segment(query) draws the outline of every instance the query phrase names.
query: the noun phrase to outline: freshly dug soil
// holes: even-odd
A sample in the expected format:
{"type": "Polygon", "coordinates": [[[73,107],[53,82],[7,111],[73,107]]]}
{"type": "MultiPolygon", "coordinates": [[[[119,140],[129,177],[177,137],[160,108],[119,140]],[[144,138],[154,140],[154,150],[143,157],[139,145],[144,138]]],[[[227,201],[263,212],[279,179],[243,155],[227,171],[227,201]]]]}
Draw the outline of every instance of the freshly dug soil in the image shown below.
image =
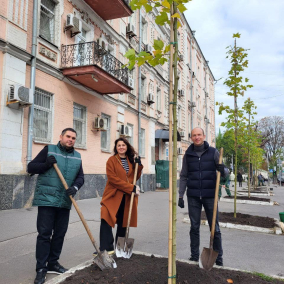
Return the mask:
{"type": "MultiPolygon", "coordinates": [[[[73,275],[69,277],[62,283],[67,284],[93,284],[97,283],[102,284],[167,284],[168,272],[168,262],[167,258],[161,258],[138,255],[133,254],[130,259],[115,259],[117,264],[117,268],[102,271],[94,264],[91,266],[82,270],[78,271],[73,275]]],[[[283,284],[284,282],[279,280],[271,281],[262,279],[258,276],[248,273],[233,271],[222,269],[213,269],[208,272],[198,267],[198,265],[193,265],[185,263],[177,262],[177,284],[205,283],[208,284],[223,284],[232,283],[237,284],[241,283],[246,284],[263,284],[268,283],[283,284]]]]}
{"type": "MultiPolygon", "coordinates": [[[[252,197],[251,195],[250,199],[248,196],[237,196],[237,199],[240,200],[246,200],[257,201],[268,202],[269,204],[270,200],[269,198],[252,197]]],[[[229,197],[231,196],[227,196],[223,198],[228,199],[234,199],[234,197],[233,196],[229,197]]]]}
{"type": "MultiPolygon", "coordinates": [[[[234,213],[220,212],[218,212],[219,220],[219,222],[229,223],[236,224],[253,226],[265,228],[273,228],[276,226],[275,221],[274,219],[269,217],[255,216],[247,214],[237,213],[237,218],[234,218],[234,213]]],[[[206,217],[204,210],[201,214],[201,219],[203,220],[207,220],[206,217]]]]}

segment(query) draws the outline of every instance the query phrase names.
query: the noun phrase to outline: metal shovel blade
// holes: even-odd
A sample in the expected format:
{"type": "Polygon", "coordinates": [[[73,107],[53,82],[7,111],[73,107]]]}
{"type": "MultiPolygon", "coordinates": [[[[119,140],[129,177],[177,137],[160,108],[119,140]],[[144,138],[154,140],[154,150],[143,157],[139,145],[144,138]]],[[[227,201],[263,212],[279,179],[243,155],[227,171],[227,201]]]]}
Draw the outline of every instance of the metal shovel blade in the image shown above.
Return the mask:
{"type": "Polygon", "coordinates": [[[102,270],[112,268],[116,268],[117,266],[115,260],[109,255],[108,255],[107,251],[104,251],[100,253],[94,258],[94,263],[98,265],[98,267],[102,270]]]}
{"type": "Polygon", "coordinates": [[[121,257],[129,259],[132,255],[133,247],[134,243],[134,239],[132,238],[128,238],[126,241],[126,239],[122,237],[118,237],[116,248],[116,255],[117,257],[121,257]]]}
{"type": "Polygon", "coordinates": [[[217,252],[212,249],[207,248],[203,248],[202,255],[201,253],[199,264],[200,267],[208,271],[210,271],[212,269],[215,262],[217,258],[218,254],[218,252],[217,252]]]}

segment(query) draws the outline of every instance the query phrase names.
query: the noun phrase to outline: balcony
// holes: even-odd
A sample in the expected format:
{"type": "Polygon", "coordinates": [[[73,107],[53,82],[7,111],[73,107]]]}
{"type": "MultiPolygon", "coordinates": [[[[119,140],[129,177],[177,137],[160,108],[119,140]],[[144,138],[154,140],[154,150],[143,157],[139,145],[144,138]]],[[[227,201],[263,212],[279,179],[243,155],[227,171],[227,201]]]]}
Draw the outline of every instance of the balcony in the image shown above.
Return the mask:
{"type": "Polygon", "coordinates": [[[63,75],[101,94],[124,93],[131,93],[132,88],[128,86],[128,68],[123,66],[121,62],[96,42],[88,42],[86,43],[82,43],[62,46],[61,57],[61,68],[63,75]]]}
{"type": "Polygon", "coordinates": [[[125,17],[130,17],[133,12],[129,6],[129,4],[130,0],[85,0],[86,3],[104,20],[108,20],[125,17]]]}

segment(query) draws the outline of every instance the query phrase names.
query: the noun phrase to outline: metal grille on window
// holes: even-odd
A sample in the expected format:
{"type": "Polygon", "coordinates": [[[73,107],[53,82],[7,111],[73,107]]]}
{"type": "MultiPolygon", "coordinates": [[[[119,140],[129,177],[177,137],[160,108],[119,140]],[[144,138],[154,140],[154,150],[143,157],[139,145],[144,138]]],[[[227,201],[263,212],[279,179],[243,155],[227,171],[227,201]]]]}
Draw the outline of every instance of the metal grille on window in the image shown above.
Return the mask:
{"type": "Polygon", "coordinates": [[[51,142],[51,137],[52,115],[52,100],[53,94],[50,93],[45,91],[38,88],[35,88],[34,103],[34,111],[33,128],[34,136],[35,140],[40,141],[51,142]]]}
{"type": "Polygon", "coordinates": [[[54,18],[56,4],[54,1],[50,0],[41,0],[41,4],[40,23],[40,35],[51,42],[54,43],[55,29],[55,16],[54,18]]]}
{"type": "Polygon", "coordinates": [[[76,144],[76,146],[85,146],[85,134],[86,116],[86,107],[79,105],[74,103],[73,108],[73,126],[77,133],[76,144]]]}

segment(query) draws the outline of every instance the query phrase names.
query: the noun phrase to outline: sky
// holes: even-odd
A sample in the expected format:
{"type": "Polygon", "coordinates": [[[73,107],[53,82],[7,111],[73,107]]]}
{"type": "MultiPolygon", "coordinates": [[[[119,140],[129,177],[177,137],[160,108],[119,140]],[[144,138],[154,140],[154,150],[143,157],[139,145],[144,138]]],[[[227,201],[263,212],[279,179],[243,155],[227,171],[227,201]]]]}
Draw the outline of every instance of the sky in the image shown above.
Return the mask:
{"type": "MultiPolygon", "coordinates": [[[[223,83],[228,76],[228,72],[231,66],[229,61],[226,57],[226,47],[234,44],[233,33],[241,33],[241,38],[237,40],[237,46],[247,49],[249,64],[242,76],[249,78],[249,82],[254,87],[245,92],[244,97],[239,97],[238,102],[238,107],[241,108],[245,100],[249,97],[253,100],[257,107],[256,121],[267,116],[284,116],[284,26],[283,22],[284,0],[239,0],[235,1],[231,0],[193,0],[186,5],[188,10],[184,13],[191,29],[196,31],[195,36],[202,51],[216,80],[221,79],[215,85],[215,102],[221,102],[233,108],[233,97],[229,97],[226,93],[228,89],[223,83]]],[[[216,117],[216,131],[219,131],[220,123],[226,120],[226,114],[218,115],[218,106],[215,107],[216,117]]]]}

